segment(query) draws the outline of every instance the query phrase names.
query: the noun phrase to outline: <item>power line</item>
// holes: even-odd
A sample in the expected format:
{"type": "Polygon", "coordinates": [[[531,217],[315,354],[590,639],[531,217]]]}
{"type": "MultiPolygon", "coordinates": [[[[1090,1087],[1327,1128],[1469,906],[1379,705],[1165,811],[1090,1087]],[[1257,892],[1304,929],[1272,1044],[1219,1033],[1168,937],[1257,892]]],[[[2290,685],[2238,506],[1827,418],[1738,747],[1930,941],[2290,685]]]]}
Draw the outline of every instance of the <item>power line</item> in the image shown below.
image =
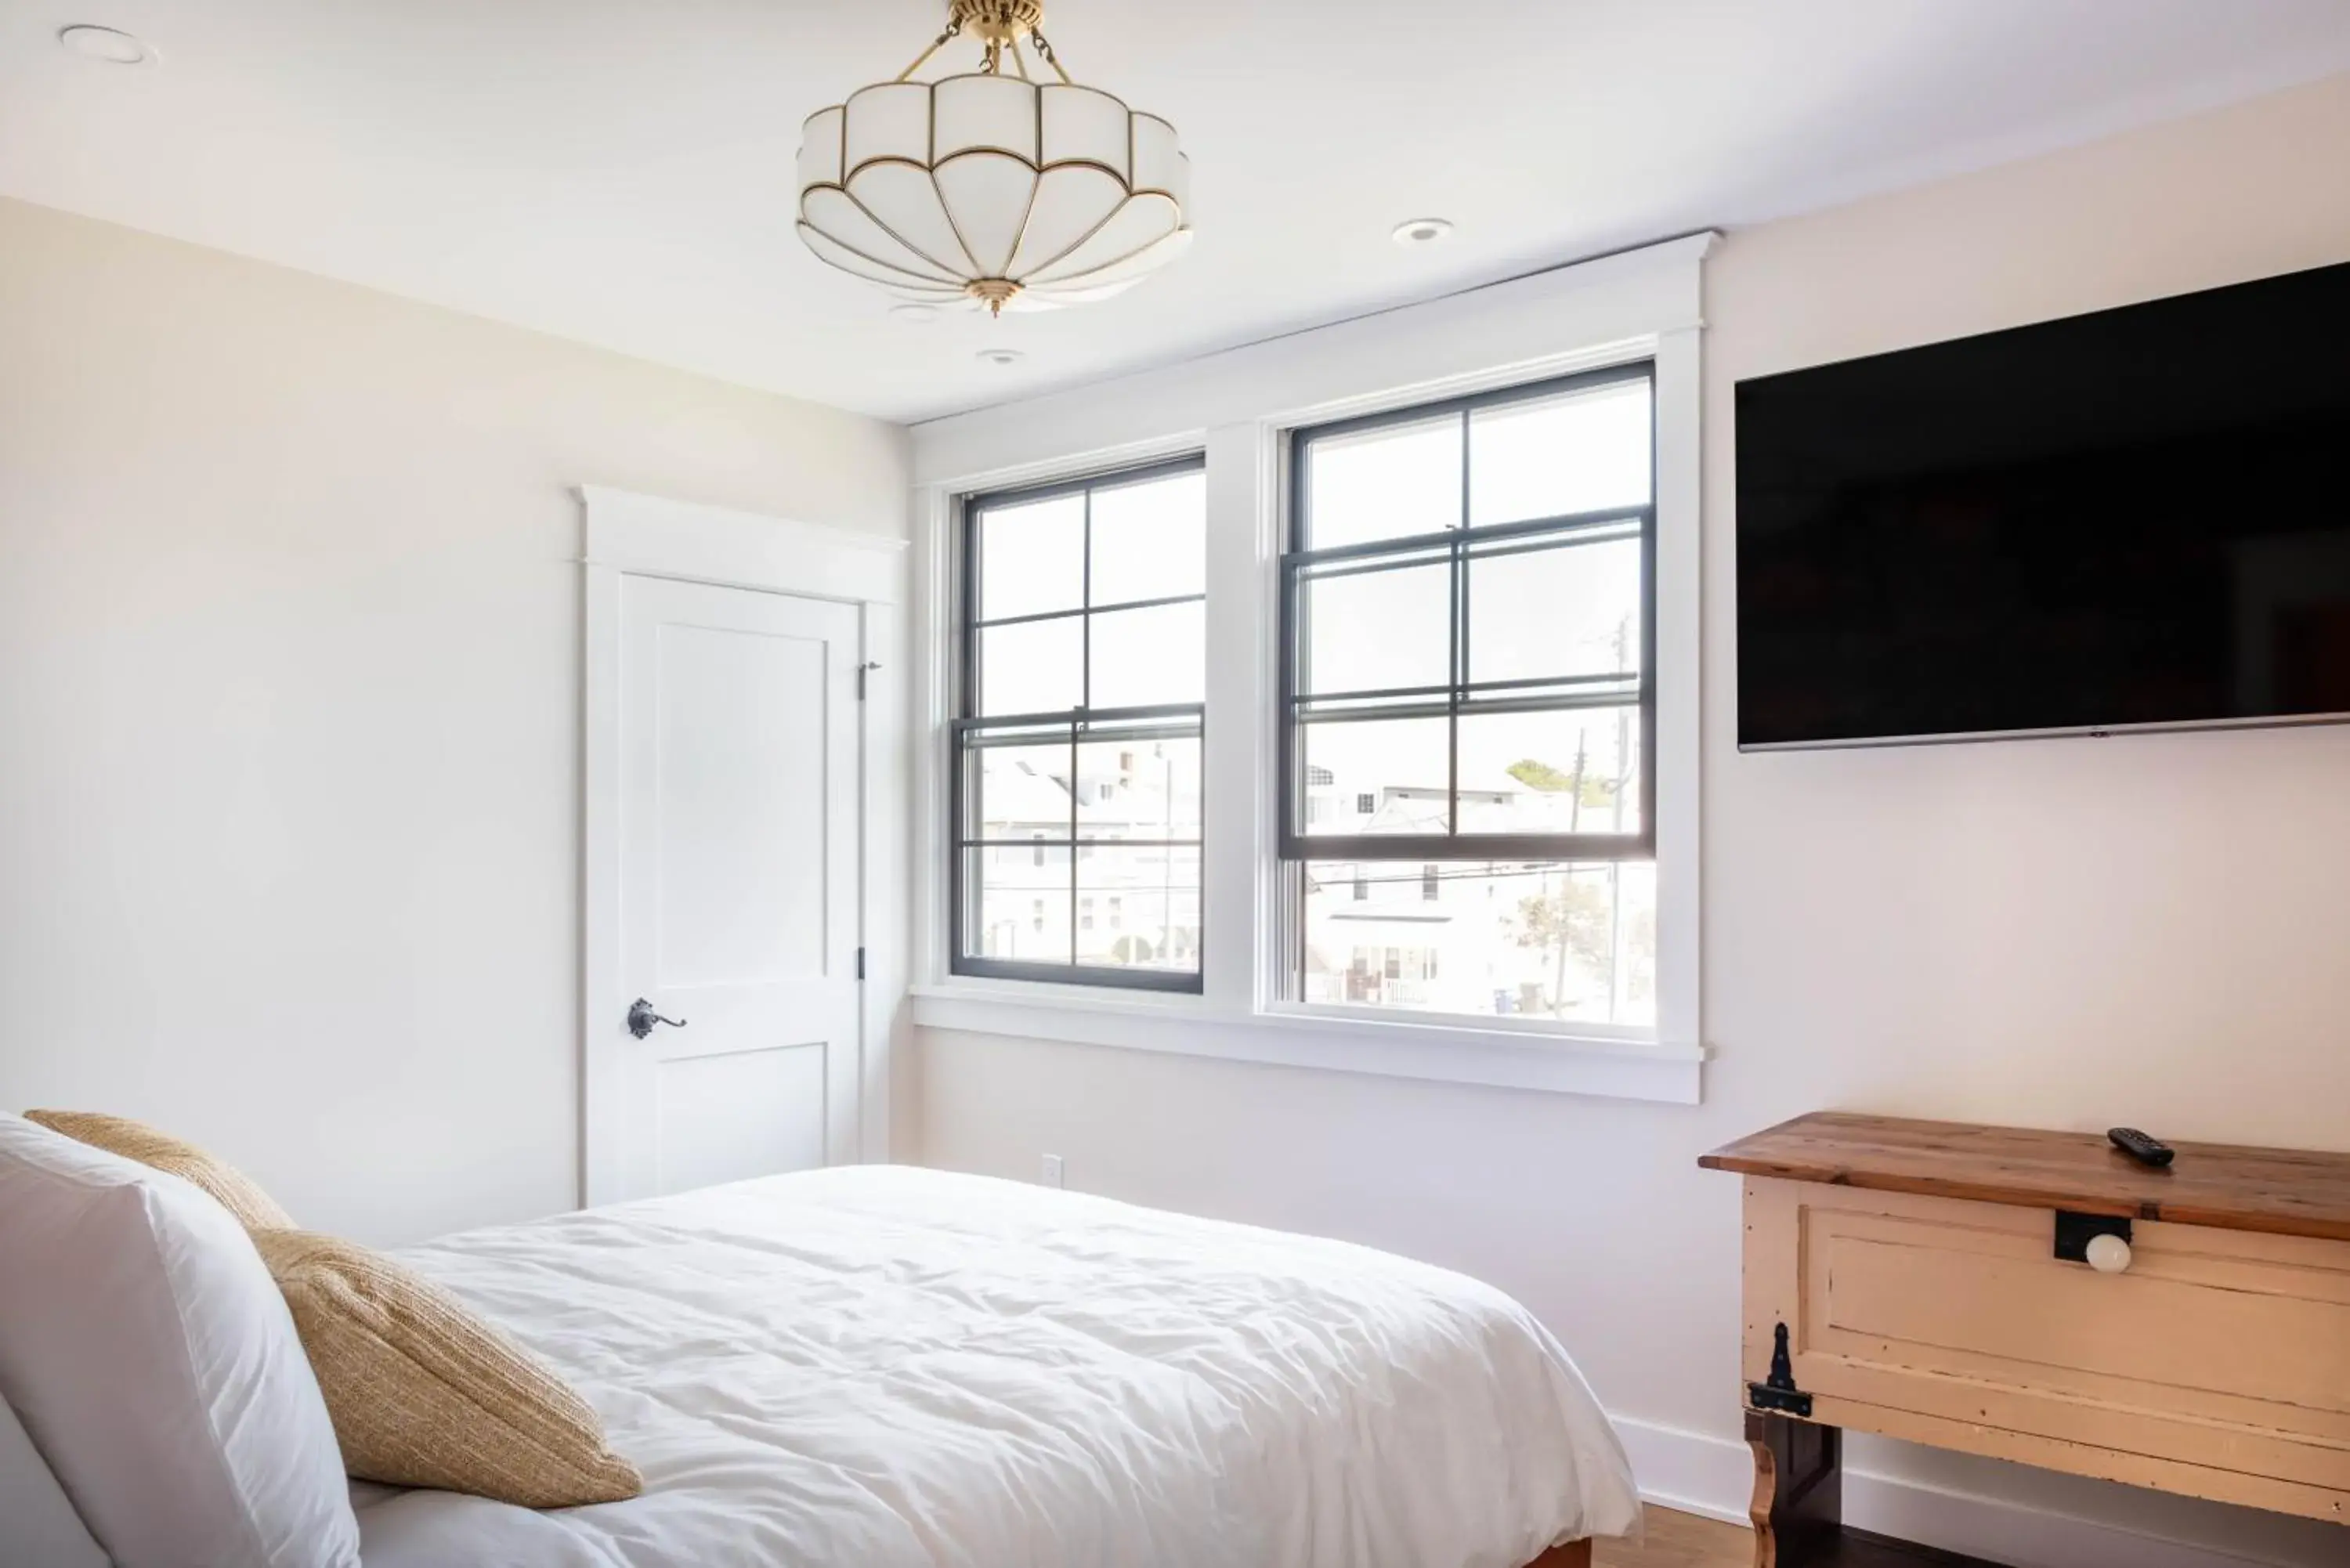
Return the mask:
{"type": "Polygon", "coordinates": [[[1366,885],[1418,885],[1429,881],[1479,880],[1555,875],[1575,876],[1617,872],[1622,862],[1602,862],[1500,864],[1489,867],[1436,871],[1432,877],[1421,870],[1385,875],[1320,876],[1312,868],[1314,864],[1347,864],[1344,862],[1309,863],[1305,873],[1309,887],[1341,887],[1356,883],[1366,885]]]}

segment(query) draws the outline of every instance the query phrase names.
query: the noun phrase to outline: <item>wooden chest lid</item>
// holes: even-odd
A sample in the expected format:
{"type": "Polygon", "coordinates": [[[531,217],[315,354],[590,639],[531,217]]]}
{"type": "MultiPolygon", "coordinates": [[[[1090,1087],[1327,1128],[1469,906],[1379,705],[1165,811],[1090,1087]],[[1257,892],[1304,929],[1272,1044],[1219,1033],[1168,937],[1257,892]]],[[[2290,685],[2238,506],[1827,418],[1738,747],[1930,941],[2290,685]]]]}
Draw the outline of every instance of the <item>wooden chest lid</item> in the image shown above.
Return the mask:
{"type": "Polygon", "coordinates": [[[2350,1155],[2176,1142],[2177,1158],[2168,1169],[2148,1169],[2117,1152],[2103,1136],[1824,1112],[1795,1118],[1704,1155],[1700,1166],[1747,1175],[2245,1231],[2350,1241],[2350,1155]]]}

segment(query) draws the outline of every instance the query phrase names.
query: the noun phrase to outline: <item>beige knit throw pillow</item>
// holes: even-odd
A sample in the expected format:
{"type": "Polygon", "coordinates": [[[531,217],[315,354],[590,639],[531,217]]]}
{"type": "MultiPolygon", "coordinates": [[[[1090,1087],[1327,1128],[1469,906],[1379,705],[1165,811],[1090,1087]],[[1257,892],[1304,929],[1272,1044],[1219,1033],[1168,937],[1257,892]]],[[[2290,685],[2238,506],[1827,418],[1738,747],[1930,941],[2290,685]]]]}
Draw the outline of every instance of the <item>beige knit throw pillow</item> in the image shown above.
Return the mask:
{"type": "Polygon", "coordinates": [[[48,1110],[27,1110],[23,1117],[66,1137],[183,1179],[221,1203],[247,1231],[294,1227],[295,1220],[255,1183],[231,1166],[203,1150],[135,1121],[101,1114],[48,1110]]]}
{"type": "Polygon", "coordinates": [[[395,1485],[441,1489],[535,1508],[564,1507],[633,1498],[643,1487],[636,1467],[608,1449],[600,1421],[588,1403],[548,1369],[445,1291],[390,1259],[355,1244],[315,1233],[282,1231],[256,1232],[253,1239],[284,1294],[322,1390],[349,1475],[395,1485]]]}

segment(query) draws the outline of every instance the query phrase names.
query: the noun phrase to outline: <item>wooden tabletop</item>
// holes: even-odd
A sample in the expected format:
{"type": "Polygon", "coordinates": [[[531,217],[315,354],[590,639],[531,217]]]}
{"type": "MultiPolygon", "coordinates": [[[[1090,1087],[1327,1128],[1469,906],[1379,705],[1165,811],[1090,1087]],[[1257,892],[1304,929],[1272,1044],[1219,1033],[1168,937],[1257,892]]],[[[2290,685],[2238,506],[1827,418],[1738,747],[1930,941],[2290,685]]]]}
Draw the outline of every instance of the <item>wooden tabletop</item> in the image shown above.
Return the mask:
{"type": "Polygon", "coordinates": [[[2178,1157],[2168,1169],[2147,1168],[2117,1152],[2102,1136],[1834,1113],[1814,1113],[1756,1134],[1700,1158],[1700,1167],[1750,1175],[2279,1234],[2350,1241],[2350,1155],[2172,1141],[2178,1157]]]}

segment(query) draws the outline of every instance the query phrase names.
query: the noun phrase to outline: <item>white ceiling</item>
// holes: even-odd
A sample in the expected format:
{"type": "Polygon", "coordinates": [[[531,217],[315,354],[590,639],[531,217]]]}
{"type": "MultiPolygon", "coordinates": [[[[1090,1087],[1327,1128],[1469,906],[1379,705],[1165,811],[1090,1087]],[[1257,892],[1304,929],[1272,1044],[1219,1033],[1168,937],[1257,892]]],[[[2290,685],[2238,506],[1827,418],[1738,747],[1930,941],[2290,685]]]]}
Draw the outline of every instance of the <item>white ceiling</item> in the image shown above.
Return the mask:
{"type": "Polygon", "coordinates": [[[910,325],[887,317],[879,294],[813,261],[792,233],[792,167],[802,118],[857,86],[895,74],[938,29],[941,0],[0,0],[0,192],[379,287],[751,385],[909,421],[1156,364],[1700,227],[1736,225],[1996,161],[2350,68],[2350,4],[2343,0],[1054,0],[1047,29],[1075,75],[1174,119],[1192,157],[1198,241],[1188,258],[1116,301],[1043,317],[910,325]],[[53,35],[72,21],[131,30],[161,50],[160,65],[125,69],[68,55],[53,35]],[[1433,213],[1461,225],[1449,244],[1407,252],[1388,238],[1398,221],[1433,213]],[[1010,370],[974,358],[995,342],[1025,351],[1010,370]]]}

